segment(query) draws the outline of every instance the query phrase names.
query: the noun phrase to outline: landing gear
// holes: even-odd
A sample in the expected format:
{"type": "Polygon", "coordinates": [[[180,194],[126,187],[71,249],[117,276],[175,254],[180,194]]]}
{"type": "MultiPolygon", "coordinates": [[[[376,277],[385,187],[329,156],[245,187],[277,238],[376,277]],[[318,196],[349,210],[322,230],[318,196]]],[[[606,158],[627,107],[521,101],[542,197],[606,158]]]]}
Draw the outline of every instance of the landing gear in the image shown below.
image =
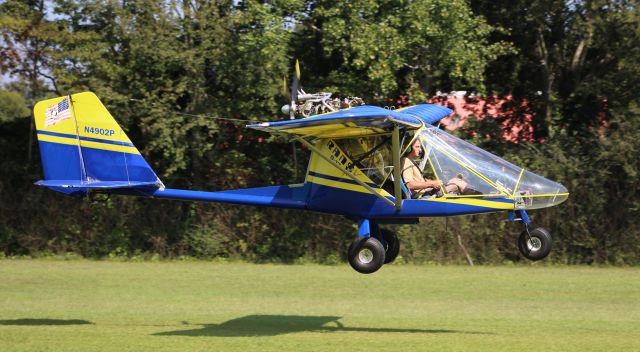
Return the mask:
{"type": "Polygon", "coordinates": [[[353,241],[348,250],[348,257],[350,265],[357,271],[364,274],[369,274],[378,270],[385,262],[385,249],[380,241],[372,237],[360,237],[353,241]]]}
{"type": "Polygon", "coordinates": [[[530,229],[527,226],[524,231],[520,235],[518,239],[518,247],[522,255],[528,259],[535,261],[543,259],[550,253],[553,242],[550,233],[545,229],[541,227],[537,227],[530,229]]]}
{"type": "Polygon", "coordinates": [[[522,222],[525,228],[523,232],[520,235],[517,242],[518,248],[521,254],[528,259],[535,261],[540,260],[548,256],[552,248],[553,241],[549,231],[541,227],[535,227],[531,226],[531,221],[525,210],[516,210],[508,213],[508,221],[514,222],[518,221],[522,222]]]}
{"type": "Polygon", "coordinates": [[[396,234],[392,231],[385,229],[381,229],[380,233],[385,243],[385,259],[384,264],[390,263],[394,261],[399,253],[400,247],[400,242],[396,234]]]}
{"type": "Polygon", "coordinates": [[[380,229],[378,224],[367,219],[362,219],[358,221],[358,231],[359,237],[352,242],[348,250],[348,259],[350,264],[356,271],[366,274],[372,273],[380,269],[383,264],[390,263],[394,261],[398,255],[400,247],[399,239],[395,233],[386,229],[380,229]]]}

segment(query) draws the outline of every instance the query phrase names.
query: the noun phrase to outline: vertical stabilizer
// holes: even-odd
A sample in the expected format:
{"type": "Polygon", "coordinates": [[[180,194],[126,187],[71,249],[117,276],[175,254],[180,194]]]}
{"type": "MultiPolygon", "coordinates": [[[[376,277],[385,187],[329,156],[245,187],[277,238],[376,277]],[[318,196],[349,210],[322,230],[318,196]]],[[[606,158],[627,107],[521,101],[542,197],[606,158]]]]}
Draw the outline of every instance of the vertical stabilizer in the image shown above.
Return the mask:
{"type": "Polygon", "coordinates": [[[45,179],[36,183],[57,191],[76,196],[86,195],[90,189],[99,189],[141,187],[163,188],[162,183],[140,153],[101,102],[96,95],[90,92],[84,92],[78,94],[50,99],[37,103],[34,109],[34,114],[45,179]]]}

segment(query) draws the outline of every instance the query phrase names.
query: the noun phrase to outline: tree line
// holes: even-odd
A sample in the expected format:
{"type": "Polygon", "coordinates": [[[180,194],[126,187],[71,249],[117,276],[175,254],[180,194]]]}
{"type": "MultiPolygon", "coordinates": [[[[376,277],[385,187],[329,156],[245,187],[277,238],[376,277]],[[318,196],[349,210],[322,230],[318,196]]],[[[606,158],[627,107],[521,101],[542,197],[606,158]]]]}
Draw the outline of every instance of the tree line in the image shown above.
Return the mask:
{"type": "MultiPolygon", "coordinates": [[[[307,91],[331,91],[343,96],[359,96],[372,105],[422,104],[439,91],[465,90],[481,97],[512,96],[533,111],[533,141],[516,143],[500,139],[502,124],[492,119],[470,120],[456,133],[485,149],[566,186],[572,194],[566,204],[532,213],[535,223],[553,230],[555,246],[549,261],[565,263],[637,264],[640,260],[640,229],[635,220],[639,215],[640,113],[638,93],[640,86],[640,14],[636,1],[572,1],[358,0],[346,2],[297,0],[261,1],[147,0],[25,0],[0,1],[0,71],[4,76],[0,99],[0,249],[6,256],[73,252],[89,257],[144,255],[245,258],[254,261],[340,261],[356,230],[353,223],[340,217],[285,210],[122,197],[77,201],[31,185],[42,177],[30,110],[36,100],[89,90],[97,94],[165,183],[174,188],[214,190],[302,182],[308,152],[299,147],[295,165],[290,145],[242,127],[248,122],[276,120],[284,102],[283,79],[290,80],[295,59],[301,62],[303,88],[307,91]]],[[[520,260],[514,241],[521,227],[503,222],[504,214],[427,219],[417,226],[395,226],[402,242],[402,260],[409,262],[465,262],[457,237],[461,237],[472,259],[479,264],[520,260]]],[[[524,114],[514,113],[510,120],[524,119],[524,114]]]]}

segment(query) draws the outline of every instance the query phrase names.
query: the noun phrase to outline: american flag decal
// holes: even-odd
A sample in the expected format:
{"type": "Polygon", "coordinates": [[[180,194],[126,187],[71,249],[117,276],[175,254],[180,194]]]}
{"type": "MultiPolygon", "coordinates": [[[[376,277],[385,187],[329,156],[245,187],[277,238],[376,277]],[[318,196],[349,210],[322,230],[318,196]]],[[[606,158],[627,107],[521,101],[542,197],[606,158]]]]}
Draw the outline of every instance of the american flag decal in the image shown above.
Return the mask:
{"type": "Polygon", "coordinates": [[[70,110],[68,98],[67,98],[58,103],[48,107],[46,111],[45,126],[46,127],[52,126],[66,119],[71,118],[71,110],[70,110]]]}

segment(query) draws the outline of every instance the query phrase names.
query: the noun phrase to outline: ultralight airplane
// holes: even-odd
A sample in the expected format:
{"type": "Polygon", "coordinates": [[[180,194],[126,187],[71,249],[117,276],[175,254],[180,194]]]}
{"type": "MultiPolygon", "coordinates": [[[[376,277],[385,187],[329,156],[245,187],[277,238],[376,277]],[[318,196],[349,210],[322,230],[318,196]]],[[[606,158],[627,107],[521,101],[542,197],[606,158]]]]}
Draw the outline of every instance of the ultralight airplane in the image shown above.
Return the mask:
{"type": "Polygon", "coordinates": [[[448,108],[431,104],[422,104],[395,110],[363,105],[360,98],[332,99],[328,93],[308,94],[294,89],[291,104],[283,107],[283,112],[312,117],[250,124],[249,128],[284,136],[307,147],[311,153],[304,183],[210,192],[167,188],[94,93],[86,92],[41,101],[33,108],[45,179],[35,184],[75,197],[86,197],[94,193],[101,193],[182,200],[217,202],[297,209],[345,216],[358,224],[358,236],[348,248],[348,259],[352,267],[360,273],[372,273],[396,258],[401,247],[396,233],[379,227],[383,224],[419,223],[419,218],[507,211],[509,220],[523,222],[524,230],[518,238],[519,251],[528,259],[538,260],[548,256],[552,246],[552,238],[546,229],[532,226],[526,211],[553,206],[565,201],[569,194],[565,187],[508,162],[432,125],[453,112],[448,108]],[[400,165],[403,153],[418,142],[425,153],[418,167],[431,179],[437,181],[443,191],[415,198],[404,182],[400,165]],[[471,192],[448,192],[446,182],[454,177],[463,180],[471,192]]]}

